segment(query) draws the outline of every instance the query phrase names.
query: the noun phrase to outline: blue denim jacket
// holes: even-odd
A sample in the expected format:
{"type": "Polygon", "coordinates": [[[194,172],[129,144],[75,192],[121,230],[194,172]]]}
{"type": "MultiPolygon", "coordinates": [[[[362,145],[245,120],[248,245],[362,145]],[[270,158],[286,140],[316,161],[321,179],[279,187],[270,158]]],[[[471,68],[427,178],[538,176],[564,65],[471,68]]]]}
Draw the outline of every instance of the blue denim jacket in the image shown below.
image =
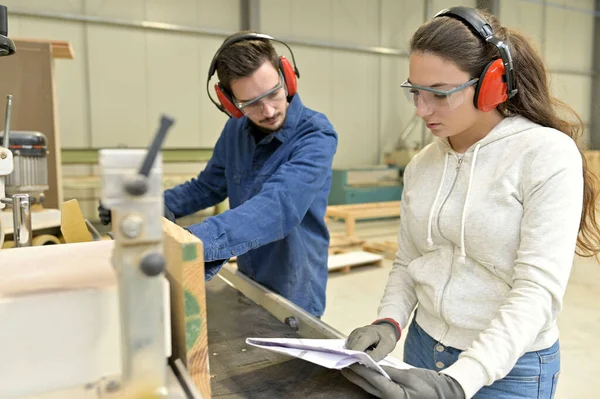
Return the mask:
{"type": "Polygon", "coordinates": [[[219,203],[228,197],[231,209],[187,228],[203,241],[207,281],[214,277],[228,258],[236,255],[239,270],[254,280],[278,293],[316,316],[322,316],[325,306],[325,291],[328,274],[327,261],[328,257],[329,235],[324,219],[330,187],[332,161],[337,148],[337,135],[325,115],[306,108],[297,93],[290,102],[284,124],[280,130],[265,137],[257,144],[251,132],[252,126],[247,118],[229,119],[214,149],[213,155],[206,168],[197,178],[166,191],[164,195],[165,205],[179,218],[219,203]]]}

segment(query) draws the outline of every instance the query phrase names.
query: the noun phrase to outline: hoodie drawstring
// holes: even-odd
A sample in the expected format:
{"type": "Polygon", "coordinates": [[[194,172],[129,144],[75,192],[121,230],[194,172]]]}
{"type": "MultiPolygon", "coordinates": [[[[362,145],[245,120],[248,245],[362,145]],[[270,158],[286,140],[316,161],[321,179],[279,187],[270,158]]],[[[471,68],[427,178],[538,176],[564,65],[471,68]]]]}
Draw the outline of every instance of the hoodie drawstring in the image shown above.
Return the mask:
{"type": "Polygon", "coordinates": [[[473,159],[471,165],[466,195],[463,207],[463,210],[461,220],[460,242],[461,250],[461,258],[464,262],[466,258],[465,241],[465,222],[468,203],[470,191],[474,173],[475,166],[480,145],[479,143],[474,150],[473,159]]]}
{"type": "Polygon", "coordinates": [[[433,203],[430,212],[428,223],[428,230],[427,243],[429,247],[433,246],[432,233],[432,222],[435,209],[437,203],[439,199],[444,181],[448,165],[449,155],[446,151],[445,163],[441,180],[433,203]]]}

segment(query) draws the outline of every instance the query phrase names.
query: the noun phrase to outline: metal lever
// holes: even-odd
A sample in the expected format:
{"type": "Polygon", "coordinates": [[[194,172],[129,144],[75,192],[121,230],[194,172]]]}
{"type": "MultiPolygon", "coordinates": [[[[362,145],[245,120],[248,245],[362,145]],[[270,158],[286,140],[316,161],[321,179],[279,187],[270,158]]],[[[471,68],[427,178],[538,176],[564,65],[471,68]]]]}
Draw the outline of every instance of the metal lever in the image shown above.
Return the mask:
{"type": "Polygon", "coordinates": [[[4,133],[3,144],[2,146],[9,150],[9,137],[11,117],[12,103],[12,95],[8,94],[7,97],[6,109],[5,118],[5,122],[4,133]]]}
{"type": "Polygon", "coordinates": [[[172,119],[162,114],[159,128],[148,151],[137,175],[132,179],[127,182],[125,188],[128,193],[132,195],[139,196],[145,194],[148,188],[147,181],[150,171],[169,129],[175,121],[172,119]]]}

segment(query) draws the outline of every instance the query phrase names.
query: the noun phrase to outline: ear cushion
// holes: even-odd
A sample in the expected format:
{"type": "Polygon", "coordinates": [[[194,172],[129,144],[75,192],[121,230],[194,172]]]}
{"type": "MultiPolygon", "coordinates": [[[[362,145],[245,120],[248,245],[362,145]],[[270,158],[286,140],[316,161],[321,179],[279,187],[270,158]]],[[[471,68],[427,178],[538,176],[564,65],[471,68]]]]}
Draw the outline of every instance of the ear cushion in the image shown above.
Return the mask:
{"type": "Polygon", "coordinates": [[[494,110],[498,105],[504,102],[508,99],[507,89],[507,85],[505,77],[505,68],[502,59],[497,59],[487,65],[481,75],[475,91],[474,100],[474,106],[482,111],[487,112],[494,110]]]}
{"type": "Polygon", "coordinates": [[[282,71],[286,86],[287,87],[288,97],[291,97],[296,94],[297,90],[297,81],[294,69],[288,60],[284,56],[280,56],[280,60],[279,62],[281,71],[282,71]]]}
{"type": "Polygon", "coordinates": [[[230,116],[236,118],[242,118],[243,114],[240,109],[236,106],[224,89],[222,89],[220,84],[215,84],[214,88],[218,99],[222,107],[222,111],[226,112],[230,116]]]}

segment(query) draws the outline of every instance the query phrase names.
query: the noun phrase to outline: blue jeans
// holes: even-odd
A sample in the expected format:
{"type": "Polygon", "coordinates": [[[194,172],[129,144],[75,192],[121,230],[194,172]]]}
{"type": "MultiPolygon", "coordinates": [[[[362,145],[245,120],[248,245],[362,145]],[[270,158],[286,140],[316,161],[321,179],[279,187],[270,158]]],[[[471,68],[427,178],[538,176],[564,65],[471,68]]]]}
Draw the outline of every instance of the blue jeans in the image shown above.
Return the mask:
{"type": "MultiPolygon", "coordinates": [[[[492,385],[483,387],[473,398],[478,399],[527,399],[531,398],[548,399],[554,398],[560,371],[560,354],[559,341],[545,350],[525,353],[517,362],[515,366],[504,379],[495,381],[492,385]]],[[[430,336],[413,320],[408,332],[404,347],[404,362],[416,367],[439,371],[452,365],[458,358],[461,351],[455,348],[442,346],[430,336]]]]}

